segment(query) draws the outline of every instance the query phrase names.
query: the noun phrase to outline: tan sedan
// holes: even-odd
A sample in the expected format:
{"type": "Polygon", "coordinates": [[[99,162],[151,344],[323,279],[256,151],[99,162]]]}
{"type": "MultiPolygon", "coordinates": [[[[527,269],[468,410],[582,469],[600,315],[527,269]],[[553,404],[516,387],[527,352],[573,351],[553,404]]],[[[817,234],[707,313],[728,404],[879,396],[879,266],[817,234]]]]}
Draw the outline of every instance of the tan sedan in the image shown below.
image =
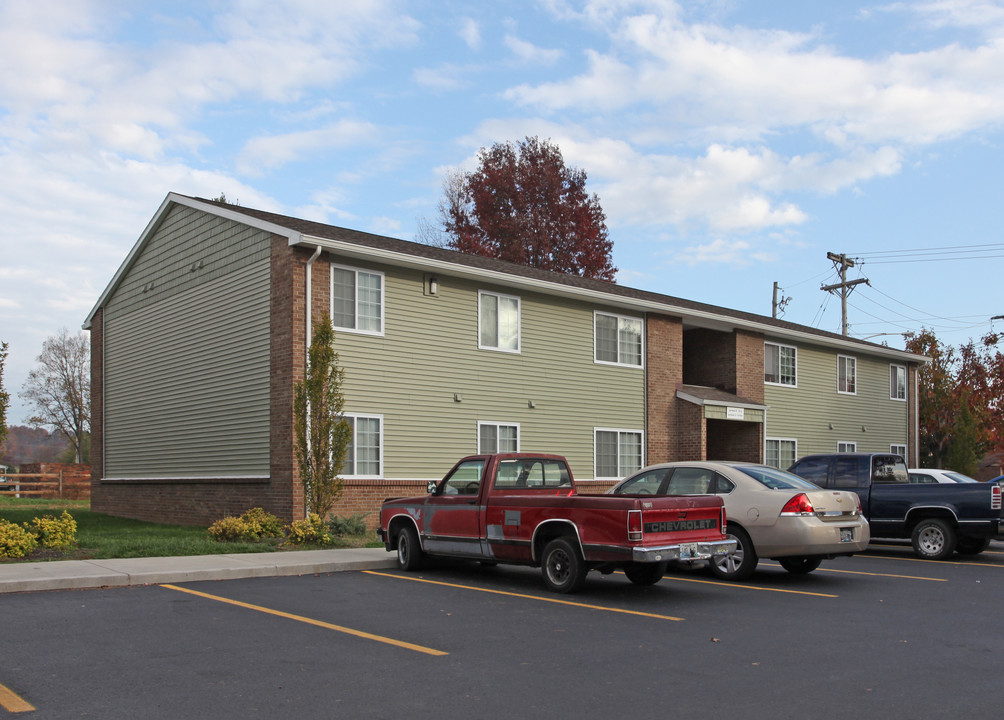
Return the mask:
{"type": "Polygon", "coordinates": [[[693,461],[658,464],[648,467],[623,480],[609,490],[609,494],[646,495],[718,494],[723,498],[727,519],[727,535],[738,542],[736,553],[711,563],[710,570],[717,577],[736,580],[749,579],[761,557],[776,559],[789,572],[799,574],[811,573],[825,559],[864,551],[870,541],[870,528],[862,513],[858,496],[852,492],[825,489],[785,471],[762,465],[734,462],[693,461]]]}

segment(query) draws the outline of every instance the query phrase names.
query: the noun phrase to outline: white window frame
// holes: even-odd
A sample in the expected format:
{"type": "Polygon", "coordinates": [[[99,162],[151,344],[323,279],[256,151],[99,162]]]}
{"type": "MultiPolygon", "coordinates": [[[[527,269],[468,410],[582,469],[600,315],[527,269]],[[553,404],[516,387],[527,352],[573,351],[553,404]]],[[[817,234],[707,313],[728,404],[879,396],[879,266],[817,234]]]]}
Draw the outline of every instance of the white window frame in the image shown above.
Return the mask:
{"type": "Polygon", "coordinates": [[[521,428],[519,423],[513,422],[489,421],[477,421],[477,430],[476,445],[478,454],[505,452],[520,452],[521,444],[521,428]],[[513,451],[502,451],[498,449],[498,429],[503,427],[516,429],[516,449],[513,451]],[[496,448],[489,450],[481,448],[481,429],[486,426],[496,427],[496,448]]]}
{"type": "Polygon", "coordinates": [[[764,463],[772,467],[778,467],[778,469],[785,470],[798,459],[798,442],[796,438],[765,437],[764,459],[764,463]],[[768,458],[768,445],[771,443],[778,443],[777,457],[780,461],[781,455],[781,444],[786,443],[790,443],[793,445],[792,462],[785,466],[776,465],[778,466],[770,465],[768,458]]]}
{"type": "Polygon", "coordinates": [[[798,358],[797,347],[770,341],[764,341],[765,355],[768,347],[776,348],[777,352],[778,381],[768,381],[765,374],[764,384],[773,386],[797,388],[798,364],[798,358]],[[784,377],[781,373],[781,348],[793,351],[793,369],[792,382],[784,382],[784,377]]]}
{"type": "Polygon", "coordinates": [[[908,445],[905,443],[894,443],[890,445],[890,453],[900,455],[908,462],[907,457],[908,445]]]}
{"type": "Polygon", "coordinates": [[[857,359],[855,356],[843,355],[837,355],[837,383],[836,385],[838,394],[853,395],[857,395],[857,359]],[[844,369],[845,386],[846,384],[846,371],[849,366],[853,371],[853,377],[851,378],[854,386],[852,390],[841,389],[841,366],[843,363],[844,369]]]}
{"type": "Polygon", "coordinates": [[[340,331],[380,337],[385,336],[386,277],[383,272],[374,270],[343,265],[331,262],[329,276],[329,314],[332,319],[333,328],[340,331]],[[359,328],[359,273],[380,277],[380,314],[379,319],[380,329],[376,331],[359,328]],[[353,319],[354,327],[348,327],[336,324],[334,307],[335,297],[335,275],[334,270],[340,270],[354,273],[353,287],[354,293],[354,315],[353,319]]]}
{"type": "Polygon", "coordinates": [[[594,479],[605,480],[620,479],[645,467],[645,438],[644,431],[640,429],[625,428],[594,427],[593,433],[594,443],[593,451],[594,459],[594,479]],[[618,446],[617,457],[618,476],[604,476],[599,474],[598,451],[599,447],[598,436],[600,432],[616,433],[618,446]],[[638,468],[622,470],[623,466],[620,450],[621,436],[626,434],[637,435],[639,442],[639,463],[638,468]]]}
{"type": "Polygon", "coordinates": [[[907,401],[907,389],[908,375],[906,365],[890,364],[890,399],[903,402],[907,401]],[[902,372],[902,387],[900,387],[898,374],[902,372]],[[898,395],[902,389],[902,396],[898,395]]]}
{"type": "Polygon", "coordinates": [[[837,451],[839,453],[852,453],[857,452],[857,441],[838,441],[836,445],[837,451]]]}
{"type": "Polygon", "coordinates": [[[491,291],[479,290],[478,295],[478,349],[517,354],[521,354],[522,306],[521,297],[491,291]],[[500,307],[500,299],[514,300],[516,304],[516,320],[517,324],[516,337],[516,348],[503,348],[498,345],[501,334],[501,313],[497,311],[495,333],[497,345],[487,345],[482,343],[482,299],[485,295],[496,299],[496,308],[500,307]]]}
{"type": "Polygon", "coordinates": [[[601,311],[594,311],[594,363],[598,364],[632,368],[643,368],[645,363],[645,323],[644,318],[624,315],[601,311]],[[617,361],[603,360],[598,358],[599,343],[598,342],[597,321],[600,316],[617,319],[617,361]],[[641,325],[639,336],[639,356],[637,364],[622,361],[623,354],[620,339],[621,326],[622,322],[635,322],[641,325]]]}
{"type": "Polygon", "coordinates": [[[352,473],[343,468],[342,477],[354,479],[359,478],[383,479],[385,453],[384,448],[385,431],[384,418],[382,414],[344,412],[343,417],[353,419],[353,432],[351,444],[353,462],[352,473]],[[355,472],[356,458],[358,454],[356,450],[356,442],[358,435],[355,430],[358,419],[375,420],[379,421],[378,470],[377,474],[361,474],[355,472]]]}

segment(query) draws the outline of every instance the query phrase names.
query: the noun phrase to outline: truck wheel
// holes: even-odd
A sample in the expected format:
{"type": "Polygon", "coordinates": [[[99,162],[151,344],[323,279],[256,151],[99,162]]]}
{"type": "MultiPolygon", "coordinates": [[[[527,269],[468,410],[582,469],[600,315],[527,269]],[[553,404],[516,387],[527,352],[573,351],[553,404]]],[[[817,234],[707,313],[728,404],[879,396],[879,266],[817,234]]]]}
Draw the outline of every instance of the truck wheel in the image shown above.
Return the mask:
{"type": "Polygon", "coordinates": [[[966,555],[977,555],[981,553],[989,547],[991,541],[990,537],[983,538],[981,537],[960,537],[957,542],[956,550],[959,554],[966,555]]]}
{"type": "Polygon", "coordinates": [[[818,568],[822,560],[821,558],[807,557],[789,557],[787,558],[781,558],[778,560],[782,567],[790,573],[799,575],[811,573],[818,568]]]}
{"type": "Polygon", "coordinates": [[[745,580],[751,577],[758,563],[758,557],[748,534],[738,525],[726,524],[726,538],[737,542],[737,547],[735,553],[731,555],[713,557],[709,562],[709,569],[714,576],[726,580],[745,580]]]}
{"type": "Polygon", "coordinates": [[[414,571],[420,569],[423,561],[423,555],[415,528],[411,525],[404,525],[398,533],[397,540],[397,553],[398,565],[400,569],[408,571],[414,571]]]}
{"type": "Polygon", "coordinates": [[[571,593],[581,589],[585,581],[588,569],[577,548],[567,538],[557,538],[552,540],[545,546],[542,557],[541,569],[544,581],[550,590],[560,593],[571,593]]]}
{"type": "Polygon", "coordinates": [[[660,581],[665,573],[666,567],[666,563],[632,563],[625,566],[624,571],[628,579],[634,584],[644,586],[654,585],[660,581]]]}
{"type": "Polygon", "coordinates": [[[954,552],[957,541],[955,531],[947,521],[938,518],[924,519],[915,527],[912,536],[912,544],[915,554],[922,558],[938,560],[947,558],[954,552]]]}

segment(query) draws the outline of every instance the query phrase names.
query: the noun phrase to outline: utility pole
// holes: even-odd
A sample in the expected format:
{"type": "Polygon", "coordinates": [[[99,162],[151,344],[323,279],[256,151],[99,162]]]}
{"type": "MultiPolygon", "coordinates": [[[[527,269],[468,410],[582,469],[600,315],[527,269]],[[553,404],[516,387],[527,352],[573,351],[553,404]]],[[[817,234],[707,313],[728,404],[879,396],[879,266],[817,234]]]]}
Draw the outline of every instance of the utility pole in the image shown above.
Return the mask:
{"type": "Polygon", "coordinates": [[[786,305],[791,299],[790,297],[784,297],[783,294],[779,302],[778,295],[779,291],[783,292],[776,281],[773,284],[772,314],[772,318],[777,319],[779,311],[783,313],[786,305]]]}
{"type": "Polygon", "coordinates": [[[842,332],[844,336],[848,335],[847,306],[847,298],[854,287],[863,283],[870,285],[868,278],[861,278],[847,282],[846,277],[847,268],[855,266],[855,262],[847,257],[846,254],[839,254],[828,252],[826,257],[836,265],[842,282],[826,286],[821,286],[821,290],[829,292],[840,291],[841,303],[842,332]]]}

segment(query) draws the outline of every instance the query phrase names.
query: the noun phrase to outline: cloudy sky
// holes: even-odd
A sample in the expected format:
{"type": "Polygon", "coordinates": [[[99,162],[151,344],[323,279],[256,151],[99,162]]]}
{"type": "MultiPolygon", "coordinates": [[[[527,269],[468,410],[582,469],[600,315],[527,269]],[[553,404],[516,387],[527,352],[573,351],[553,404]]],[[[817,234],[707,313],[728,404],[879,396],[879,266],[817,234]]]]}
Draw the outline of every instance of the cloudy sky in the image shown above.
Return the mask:
{"type": "Polygon", "coordinates": [[[206,196],[366,231],[413,240],[422,219],[436,220],[444,173],[455,167],[472,168],[478,148],[535,134],[559,144],[567,164],[584,170],[606,213],[619,283],[770,316],[773,282],[781,286],[785,319],[839,332],[840,300],[819,288],[837,279],[828,251],[858,259],[848,278],[869,278],[850,297],[851,334],[902,348],[902,333],[928,327],[953,346],[1004,327],[998,276],[1004,276],[1004,123],[1004,3],[991,0],[865,3],[792,0],[500,0],[490,3],[453,0],[224,0],[125,2],[118,0],[0,0],[0,339],[11,346],[3,381],[13,400],[7,422],[20,425],[29,413],[17,395],[45,340],[65,328],[76,331],[168,192],[206,196]]]}

